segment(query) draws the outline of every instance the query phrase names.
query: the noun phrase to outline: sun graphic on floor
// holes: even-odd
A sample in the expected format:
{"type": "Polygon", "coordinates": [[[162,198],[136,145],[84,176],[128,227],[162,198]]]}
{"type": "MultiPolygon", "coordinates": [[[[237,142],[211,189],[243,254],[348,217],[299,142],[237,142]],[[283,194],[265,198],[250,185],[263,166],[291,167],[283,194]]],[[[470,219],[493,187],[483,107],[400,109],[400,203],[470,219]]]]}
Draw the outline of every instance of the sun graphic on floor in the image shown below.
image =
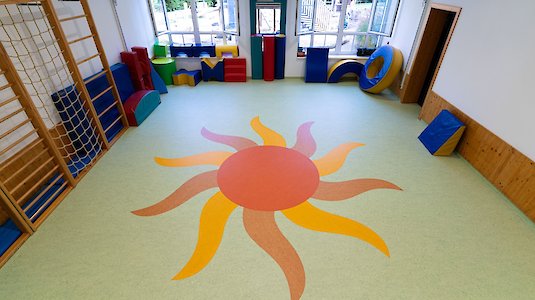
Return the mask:
{"type": "Polygon", "coordinates": [[[340,234],[355,237],[371,245],[387,256],[390,255],[387,245],[379,235],[366,226],[355,221],[323,211],[307,201],[311,198],[329,201],[344,200],[373,189],[391,189],[402,190],[397,186],[381,179],[356,179],[340,182],[321,182],[320,177],[333,173],[340,169],[350,151],[364,145],[359,143],[347,143],[338,146],[321,158],[314,160],[309,159],[316,151],[316,144],[310,132],[312,122],[302,124],[298,129],[296,144],[291,148],[287,148],[285,139],[279,134],[264,126],[256,116],[251,122],[252,129],[262,137],[264,144],[258,145],[248,138],[215,134],[203,128],[201,134],[209,140],[231,146],[237,152],[211,152],[180,158],[154,158],[159,165],[170,167],[181,167],[199,165],[217,165],[218,169],[197,175],[186,182],[165,199],[151,206],[132,212],[139,216],[155,216],[174,209],[202,191],[218,187],[219,191],[212,196],[204,206],[201,213],[198,239],[196,248],[190,260],[173,279],[178,280],[193,276],[204,268],[216,253],[223,236],[225,225],[232,212],[239,207],[243,207],[243,221],[247,234],[279,265],[286,277],[289,287],[291,299],[300,299],[305,287],[305,272],[301,261],[296,251],[280,230],[275,221],[275,212],[279,211],[295,224],[311,230],[340,234]]]}

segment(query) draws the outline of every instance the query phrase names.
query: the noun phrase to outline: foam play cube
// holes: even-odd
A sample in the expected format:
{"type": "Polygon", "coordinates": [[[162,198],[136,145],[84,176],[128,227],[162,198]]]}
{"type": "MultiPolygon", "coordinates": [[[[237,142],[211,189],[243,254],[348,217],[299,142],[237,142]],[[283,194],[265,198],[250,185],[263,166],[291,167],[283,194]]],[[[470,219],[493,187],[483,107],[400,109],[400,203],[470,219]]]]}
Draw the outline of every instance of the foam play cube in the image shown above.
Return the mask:
{"type": "Polygon", "coordinates": [[[215,57],[216,55],[215,49],[215,45],[210,43],[208,44],[204,44],[200,43],[202,44],[196,44],[192,46],[192,56],[195,57],[200,57],[203,52],[205,56],[207,55],[210,57],[215,57]]]}
{"type": "Polygon", "coordinates": [[[158,91],[154,90],[141,90],[133,93],[124,104],[124,109],[130,126],[139,126],[156,108],[160,103],[160,96],[158,91]]]}
{"type": "Polygon", "coordinates": [[[216,45],[215,48],[215,53],[217,57],[221,58],[225,55],[223,54],[229,53],[230,55],[230,57],[238,57],[239,54],[237,45],[216,45]]]}
{"type": "Polygon", "coordinates": [[[151,85],[149,88],[149,83],[145,81],[146,77],[144,76],[146,75],[141,63],[140,60],[139,54],[133,51],[125,51],[120,53],[121,61],[127,65],[130,72],[131,79],[136,89],[137,90],[141,90],[154,88],[151,85]]]}
{"type": "Polygon", "coordinates": [[[183,69],[179,70],[173,74],[173,84],[176,85],[182,85],[186,84],[190,86],[195,86],[200,82],[201,78],[201,72],[200,70],[196,70],[190,71],[183,69]]]}
{"type": "Polygon", "coordinates": [[[223,60],[219,60],[216,64],[213,64],[209,59],[205,58],[201,59],[202,77],[204,81],[208,81],[211,79],[218,81],[224,81],[224,65],[223,60]]]}
{"type": "Polygon", "coordinates": [[[461,137],[464,131],[466,126],[450,112],[446,110],[442,110],[420,135],[418,138],[424,145],[430,153],[436,156],[445,156],[449,155],[453,152],[461,137]]]}
{"type": "Polygon", "coordinates": [[[167,57],[169,46],[164,44],[160,44],[156,43],[153,47],[154,56],[157,57],[167,57]]]}
{"type": "Polygon", "coordinates": [[[170,53],[171,57],[178,57],[180,53],[182,53],[186,56],[193,57],[193,45],[191,44],[172,44],[170,47],[170,53]]]}
{"type": "Polygon", "coordinates": [[[148,55],[148,52],[147,48],[143,47],[132,47],[131,50],[136,53],[138,54],[139,64],[141,68],[142,72],[141,77],[142,75],[142,79],[145,84],[145,89],[151,90],[155,89],[152,81],[151,72],[152,68],[151,67],[151,62],[148,55]]]}
{"type": "Polygon", "coordinates": [[[224,58],[224,82],[246,82],[246,58],[224,58]]]}
{"type": "Polygon", "coordinates": [[[215,44],[200,44],[187,44],[183,45],[175,44],[171,45],[170,48],[171,56],[173,57],[182,56],[179,54],[184,54],[188,57],[200,57],[203,52],[205,56],[207,55],[211,57],[215,57],[216,55],[215,44]]]}

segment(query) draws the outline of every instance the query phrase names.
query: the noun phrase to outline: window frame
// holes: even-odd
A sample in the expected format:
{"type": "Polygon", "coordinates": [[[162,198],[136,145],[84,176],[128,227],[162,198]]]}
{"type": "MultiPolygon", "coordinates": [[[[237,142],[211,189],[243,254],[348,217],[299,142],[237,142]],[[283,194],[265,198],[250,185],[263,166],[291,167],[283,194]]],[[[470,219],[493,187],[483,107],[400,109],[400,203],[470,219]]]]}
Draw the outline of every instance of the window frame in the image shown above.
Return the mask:
{"type": "Polygon", "coordinates": [[[225,14],[223,5],[226,0],[219,0],[219,20],[221,23],[220,30],[214,31],[215,30],[207,31],[201,31],[199,27],[197,9],[197,0],[189,0],[189,9],[191,10],[191,14],[193,29],[192,31],[184,31],[170,30],[169,18],[165,2],[165,0],[147,0],[149,7],[153,24],[155,35],[157,39],[164,35],[168,35],[168,40],[170,44],[175,43],[173,35],[182,35],[182,43],[178,44],[189,44],[185,42],[184,35],[193,35],[195,44],[201,44],[202,42],[201,35],[210,35],[212,44],[216,44],[214,41],[214,36],[222,36],[222,41],[224,45],[226,45],[230,36],[238,37],[240,34],[239,9],[239,0],[232,0],[235,2],[236,24],[236,31],[227,30],[224,17],[225,14]],[[154,14],[154,10],[153,1],[156,1],[160,3],[162,7],[165,20],[165,24],[168,30],[162,31],[158,31],[154,14]]]}
{"type": "MultiPolygon", "coordinates": [[[[256,34],[265,34],[269,35],[278,34],[277,31],[277,25],[281,26],[280,21],[280,19],[283,12],[282,11],[282,7],[281,3],[278,3],[273,2],[269,3],[256,3],[255,11],[256,25],[256,34]],[[260,25],[260,10],[273,10],[273,26],[274,32],[261,32],[260,25]],[[278,10],[278,14],[279,22],[277,22],[277,12],[278,10]]],[[[281,29],[279,26],[279,34],[281,29]]]]}
{"type": "Polygon", "coordinates": [[[224,6],[225,2],[226,2],[228,6],[228,0],[219,0],[223,2],[220,7],[221,7],[220,17],[222,21],[223,32],[227,34],[235,36],[239,36],[240,34],[240,27],[239,6],[239,0],[231,0],[235,2],[236,22],[235,20],[236,27],[235,31],[233,31],[227,30],[226,25],[225,13],[224,10],[225,10],[224,6]]]}
{"type": "MultiPolygon", "coordinates": [[[[380,45],[384,36],[390,36],[395,25],[400,4],[402,0],[385,0],[389,3],[397,2],[396,10],[392,19],[392,27],[388,33],[388,34],[371,31],[371,24],[374,18],[375,9],[377,5],[377,0],[372,0],[372,10],[370,13],[370,22],[367,27],[366,31],[345,31],[345,22],[350,0],[340,0],[341,9],[338,19],[338,26],[337,31],[318,31],[316,28],[316,19],[319,0],[299,0],[297,1],[295,34],[297,38],[301,38],[303,36],[310,36],[310,43],[309,47],[313,47],[315,39],[328,36],[336,36],[335,45],[329,46],[332,50],[329,51],[329,55],[356,55],[356,50],[361,47],[355,46],[351,46],[351,51],[343,51],[343,47],[344,37],[353,36],[352,45],[354,45],[356,37],[365,36],[366,41],[365,44],[368,44],[370,39],[376,38],[375,47],[380,45]],[[303,18],[303,2],[305,1],[309,2],[308,6],[311,7],[310,2],[313,2],[312,17],[311,15],[310,28],[307,30],[303,30],[302,22],[303,18]]],[[[336,4],[338,0],[332,0],[336,4]]]]}
{"type": "Polygon", "coordinates": [[[391,37],[397,18],[397,13],[398,15],[400,5],[402,0],[385,0],[386,4],[385,3],[386,11],[392,9],[392,3],[395,2],[395,10],[392,16],[392,20],[389,20],[388,14],[383,14],[383,17],[380,26],[381,29],[378,31],[371,30],[374,24],[375,16],[376,11],[377,13],[377,4],[380,2],[377,0],[373,0],[372,6],[372,10],[370,16],[370,20],[368,28],[368,33],[377,35],[382,36],[391,37]],[[387,27],[389,21],[391,21],[391,25],[387,27]],[[387,31],[382,31],[385,30],[387,31]]]}

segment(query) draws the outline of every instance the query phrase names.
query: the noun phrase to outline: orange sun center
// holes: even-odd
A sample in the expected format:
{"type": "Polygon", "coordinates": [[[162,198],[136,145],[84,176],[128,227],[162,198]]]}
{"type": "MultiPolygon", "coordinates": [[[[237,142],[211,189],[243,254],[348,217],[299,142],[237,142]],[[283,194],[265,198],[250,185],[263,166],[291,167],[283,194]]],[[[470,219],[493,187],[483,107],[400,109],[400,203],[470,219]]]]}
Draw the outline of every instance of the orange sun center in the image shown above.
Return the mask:
{"type": "Polygon", "coordinates": [[[217,179],[218,185],[222,193],[229,199],[240,206],[255,210],[268,211],[276,211],[293,207],[308,200],[315,192],[319,183],[319,173],[313,162],[306,156],[295,150],[277,146],[258,146],[245,149],[237,152],[224,161],[218,172],[217,179]]]}

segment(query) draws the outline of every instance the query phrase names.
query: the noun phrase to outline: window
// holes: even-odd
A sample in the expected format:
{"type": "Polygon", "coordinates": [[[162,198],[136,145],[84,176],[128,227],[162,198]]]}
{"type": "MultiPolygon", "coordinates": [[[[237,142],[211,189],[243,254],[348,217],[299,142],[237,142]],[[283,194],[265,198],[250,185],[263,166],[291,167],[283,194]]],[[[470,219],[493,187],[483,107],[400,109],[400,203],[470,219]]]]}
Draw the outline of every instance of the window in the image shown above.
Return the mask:
{"type": "Polygon", "coordinates": [[[399,0],[376,0],[373,4],[372,13],[373,17],[369,25],[369,32],[379,35],[387,36],[391,36],[392,31],[394,26],[394,22],[397,12],[399,5],[399,0]]]}
{"type": "Polygon", "coordinates": [[[277,3],[269,4],[256,4],[256,33],[261,34],[280,34],[280,23],[281,9],[281,5],[277,3]]]}
{"type": "Polygon", "coordinates": [[[202,43],[225,44],[236,44],[236,37],[239,33],[238,0],[203,0],[199,1],[191,0],[149,0],[152,11],[152,15],[157,37],[162,42],[185,44],[198,44],[202,43]]]}
{"type": "Polygon", "coordinates": [[[299,0],[298,11],[298,18],[296,24],[296,33],[299,37],[299,49],[310,47],[330,47],[330,54],[356,54],[357,48],[375,48],[380,42],[382,35],[390,35],[397,12],[398,0],[299,0]]]}

